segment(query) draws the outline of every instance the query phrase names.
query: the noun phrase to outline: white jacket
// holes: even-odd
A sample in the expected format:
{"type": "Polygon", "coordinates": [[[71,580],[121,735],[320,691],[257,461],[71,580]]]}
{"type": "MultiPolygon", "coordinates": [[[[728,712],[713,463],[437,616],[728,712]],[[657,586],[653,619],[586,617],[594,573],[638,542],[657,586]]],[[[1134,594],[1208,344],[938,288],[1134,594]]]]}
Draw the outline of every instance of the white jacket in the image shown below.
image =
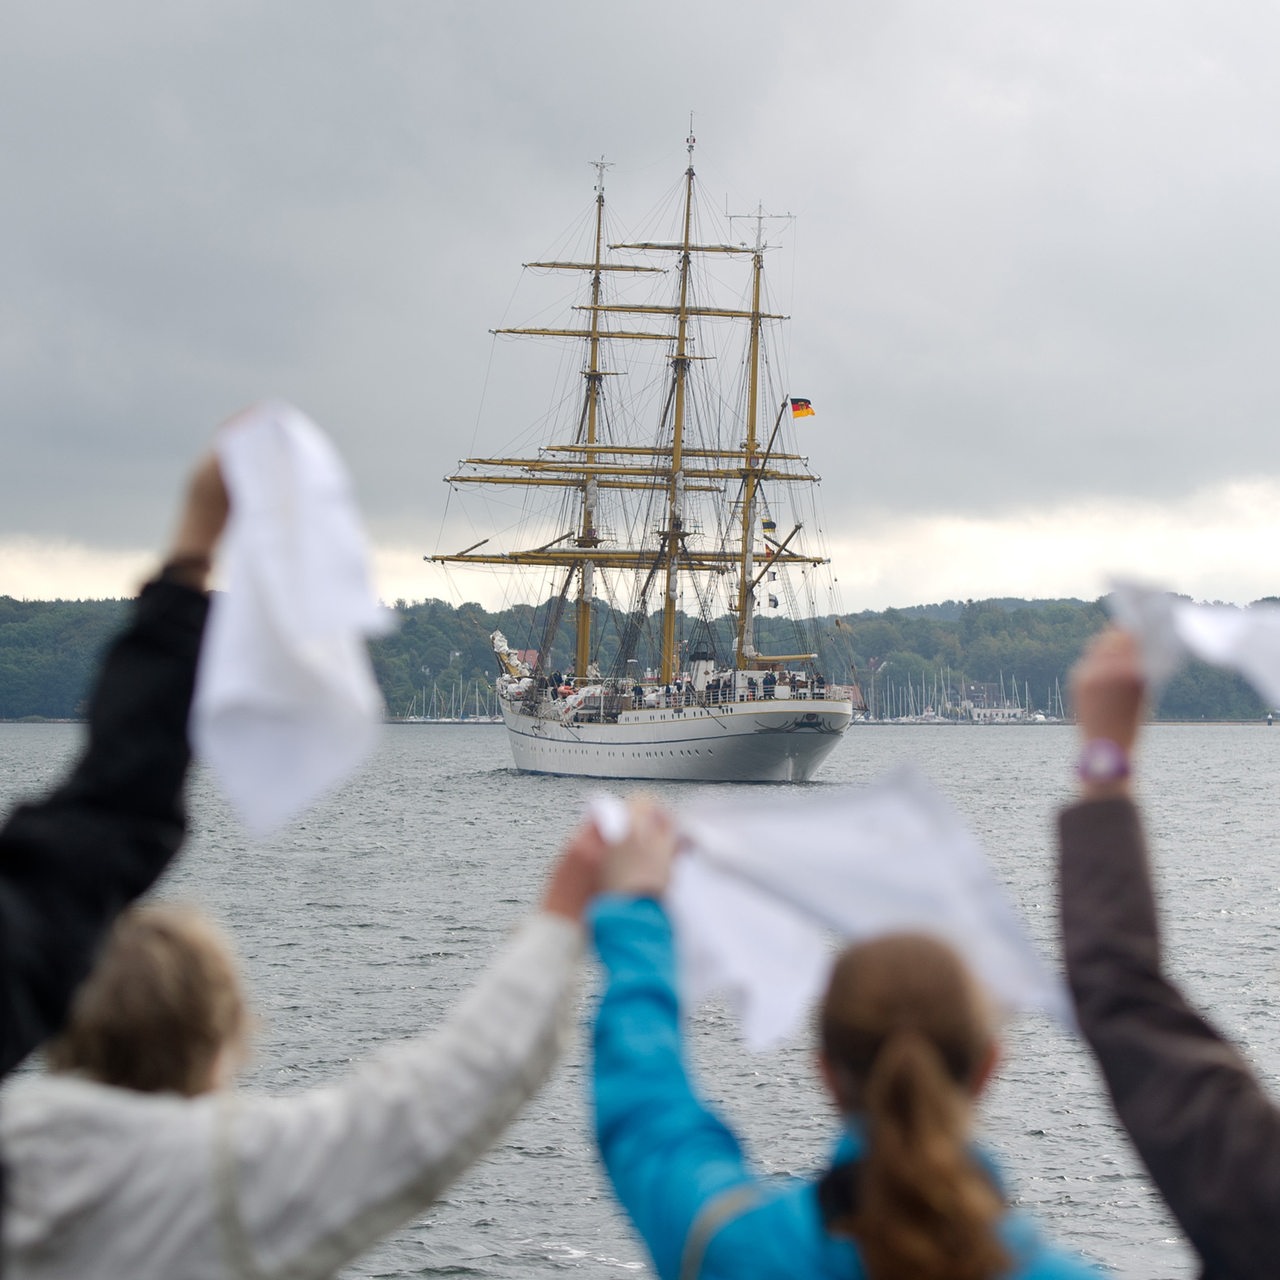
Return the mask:
{"type": "Polygon", "coordinates": [[[4,1279],[225,1280],[229,1277],[328,1277],[367,1247],[421,1210],[486,1149],[546,1077],[554,1061],[571,999],[582,930],[565,918],[540,913],[527,921],[438,1032],[385,1051],[336,1084],[288,1098],[223,1092],[192,1099],[103,1086],[69,1074],[26,1077],[11,1082],[0,1105],[0,1153],[7,1179],[3,1225],[4,1279]]]}

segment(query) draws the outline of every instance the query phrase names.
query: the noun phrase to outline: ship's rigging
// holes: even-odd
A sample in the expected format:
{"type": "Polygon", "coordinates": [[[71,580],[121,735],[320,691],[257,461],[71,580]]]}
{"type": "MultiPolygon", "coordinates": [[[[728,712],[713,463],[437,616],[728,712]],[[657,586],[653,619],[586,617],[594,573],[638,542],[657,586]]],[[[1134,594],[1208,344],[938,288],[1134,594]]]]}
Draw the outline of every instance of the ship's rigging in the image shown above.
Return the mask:
{"type": "Polygon", "coordinates": [[[549,570],[551,574],[541,636],[532,643],[549,673],[561,631],[572,618],[573,655],[560,651],[577,672],[619,682],[633,680],[642,638],[653,627],[652,676],[663,687],[679,680],[692,653],[708,653],[716,664],[740,671],[812,664],[817,647],[801,635],[784,651],[761,652],[757,614],[798,619],[813,611],[813,575],[827,560],[802,546],[806,521],[776,496],[779,489],[811,489],[817,480],[804,455],[787,444],[792,425],[787,389],[773,386],[769,338],[785,317],[771,308],[765,286],[766,214],[757,209],[749,244],[701,237],[691,137],[677,227],[670,237],[610,241],[607,232],[604,161],[597,161],[593,226],[587,254],[526,263],[529,270],[585,278],[586,286],[567,324],[500,328],[497,335],[571,342],[581,350],[580,394],[564,435],[531,454],[465,458],[447,479],[454,486],[516,487],[531,495],[559,493],[558,514],[530,544],[498,550],[489,539],[431,559],[446,564],[549,570]],[[717,301],[700,267],[746,268],[736,306],[717,301]],[[602,602],[623,619],[607,668],[600,671],[602,602]],[[659,391],[636,392],[640,372],[657,354],[665,368],[659,391]],[[666,294],[636,297],[636,286],[657,281],[666,294]],[[738,371],[731,391],[720,390],[720,376],[730,364],[738,371]],[[747,334],[740,356],[730,352],[732,330],[747,334]]]}

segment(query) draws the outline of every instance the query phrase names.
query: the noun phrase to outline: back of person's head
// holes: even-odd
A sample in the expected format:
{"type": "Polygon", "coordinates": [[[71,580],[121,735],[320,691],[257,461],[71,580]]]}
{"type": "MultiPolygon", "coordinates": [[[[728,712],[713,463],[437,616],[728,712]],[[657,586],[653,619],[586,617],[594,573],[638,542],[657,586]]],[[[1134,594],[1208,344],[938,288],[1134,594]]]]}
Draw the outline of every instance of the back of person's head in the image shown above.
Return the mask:
{"type": "Polygon", "coordinates": [[[232,946],[214,924],[192,908],[163,904],[134,906],[119,917],[91,972],[75,995],[65,1030],[47,1046],[46,1057],[52,1070],[78,1072],[98,1082],[144,1092],[174,1092],[193,1097],[215,1086],[224,1054],[237,1054],[243,1049],[248,1019],[232,946]]]}
{"type": "Polygon", "coordinates": [[[969,1154],[968,1139],[973,1099],[993,1061],[993,1032],[990,1009],[961,959],[949,946],[929,936],[903,933],[850,946],[838,957],[820,1015],[821,1046],[828,1078],[842,1113],[857,1117],[865,1127],[866,1149],[854,1175],[848,1199],[830,1223],[832,1230],[855,1238],[872,1280],[987,1280],[1006,1271],[1009,1259],[995,1231],[1004,1208],[997,1188],[969,1154]]]}

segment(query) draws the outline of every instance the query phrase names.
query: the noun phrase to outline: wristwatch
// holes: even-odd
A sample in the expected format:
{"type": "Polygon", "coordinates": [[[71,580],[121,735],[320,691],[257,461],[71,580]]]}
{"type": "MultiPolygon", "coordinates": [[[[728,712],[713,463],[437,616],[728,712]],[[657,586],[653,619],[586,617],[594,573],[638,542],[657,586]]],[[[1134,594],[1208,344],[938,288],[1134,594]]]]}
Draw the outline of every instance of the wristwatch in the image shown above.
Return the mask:
{"type": "Polygon", "coordinates": [[[1076,769],[1077,776],[1082,782],[1095,784],[1116,782],[1128,777],[1130,773],[1129,755],[1121,746],[1112,740],[1099,738],[1086,741],[1081,750],[1076,769]]]}

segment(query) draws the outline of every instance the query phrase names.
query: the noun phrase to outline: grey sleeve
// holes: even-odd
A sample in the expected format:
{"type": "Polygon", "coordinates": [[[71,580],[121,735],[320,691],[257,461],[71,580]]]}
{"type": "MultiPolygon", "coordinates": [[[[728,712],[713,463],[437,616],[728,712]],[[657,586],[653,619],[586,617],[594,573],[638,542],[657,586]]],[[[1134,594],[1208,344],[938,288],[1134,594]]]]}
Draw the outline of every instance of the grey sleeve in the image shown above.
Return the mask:
{"type": "Polygon", "coordinates": [[[338,1085],[291,1098],[228,1098],[216,1150],[220,1213],[235,1275],[326,1276],[429,1204],[492,1143],[548,1075],[556,1059],[575,991],[574,977],[583,931],[567,920],[542,913],[529,919],[439,1030],[378,1055],[338,1085]]]}

